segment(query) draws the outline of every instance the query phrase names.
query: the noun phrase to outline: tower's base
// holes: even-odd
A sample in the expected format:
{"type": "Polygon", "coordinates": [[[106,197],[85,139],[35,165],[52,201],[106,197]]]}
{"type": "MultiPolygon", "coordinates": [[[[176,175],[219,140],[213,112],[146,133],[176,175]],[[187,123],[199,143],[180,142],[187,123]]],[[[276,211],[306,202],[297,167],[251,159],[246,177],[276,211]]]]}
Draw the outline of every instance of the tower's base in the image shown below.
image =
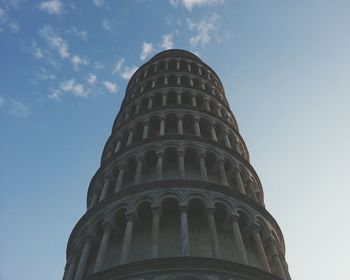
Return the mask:
{"type": "Polygon", "coordinates": [[[185,257],[178,257],[176,258],[166,258],[135,262],[126,265],[118,266],[89,276],[84,279],[88,280],[258,280],[280,280],[280,278],[257,268],[227,261],[209,258],[185,257]]]}

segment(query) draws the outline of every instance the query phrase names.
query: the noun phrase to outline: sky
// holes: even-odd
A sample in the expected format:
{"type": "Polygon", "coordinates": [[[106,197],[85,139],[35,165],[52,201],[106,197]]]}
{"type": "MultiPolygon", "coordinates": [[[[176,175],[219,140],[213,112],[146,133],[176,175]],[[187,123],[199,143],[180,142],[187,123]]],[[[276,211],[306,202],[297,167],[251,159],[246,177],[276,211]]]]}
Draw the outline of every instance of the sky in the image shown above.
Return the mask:
{"type": "Polygon", "coordinates": [[[283,232],[286,245],[286,256],[292,279],[349,280],[350,240],[349,200],[350,194],[349,158],[350,118],[350,1],[346,0],[147,0],[110,1],[104,0],[64,1],[0,0],[0,253],[0,280],[53,280],[62,278],[65,261],[65,251],[69,235],[78,220],[86,210],[86,196],[89,183],[99,166],[102,151],[123,98],[128,80],[134,71],[159,51],[170,48],[182,48],[194,52],[218,74],[224,85],[226,94],[250,153],[251,161],[261,180],[264,189],[266,209],[275,217],[283,232]]]}

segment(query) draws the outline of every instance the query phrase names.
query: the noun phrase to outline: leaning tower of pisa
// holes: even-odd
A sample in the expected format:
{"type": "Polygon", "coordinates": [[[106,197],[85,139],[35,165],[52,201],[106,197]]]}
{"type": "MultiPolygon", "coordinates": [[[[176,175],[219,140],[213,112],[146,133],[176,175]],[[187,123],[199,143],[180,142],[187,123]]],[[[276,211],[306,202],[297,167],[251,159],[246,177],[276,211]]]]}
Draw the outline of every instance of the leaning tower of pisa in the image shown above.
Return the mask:
{"type": "Polygon", "coordinates": [[[250,164],[248,150],[239,132],[237,123],[229,107],[222,83],[214,71],[200,59],[188,51],[174,49],[161,52],[139,68],[130,80],[119,112],[114,122],[111,134],[105,145],[100,166],[91,181],[87,196],[87,210],[73,229],[67,245],[67,262],[63,280],[191,280],[207,280],[290,279],[285,256],[285,246],[282,232],[271,214],[265,209],[262,185],[254,169],[250,164]]]}

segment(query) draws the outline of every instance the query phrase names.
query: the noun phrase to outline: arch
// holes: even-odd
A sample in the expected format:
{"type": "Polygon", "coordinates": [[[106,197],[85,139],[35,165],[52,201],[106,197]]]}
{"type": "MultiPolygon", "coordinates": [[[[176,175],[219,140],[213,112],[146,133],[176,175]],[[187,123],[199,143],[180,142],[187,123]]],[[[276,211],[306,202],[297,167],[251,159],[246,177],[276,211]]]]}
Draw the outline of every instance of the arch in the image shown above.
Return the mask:
{"type": "Polygon", "coordinates": [[[179,177],[179,170],[178,165],[179,167],[178,160],[178,154],[177,149],[172,147],[169,147],[165,149],[164,154],[163,175],[163,178],[166,179],[175,179],[179,177]]]}

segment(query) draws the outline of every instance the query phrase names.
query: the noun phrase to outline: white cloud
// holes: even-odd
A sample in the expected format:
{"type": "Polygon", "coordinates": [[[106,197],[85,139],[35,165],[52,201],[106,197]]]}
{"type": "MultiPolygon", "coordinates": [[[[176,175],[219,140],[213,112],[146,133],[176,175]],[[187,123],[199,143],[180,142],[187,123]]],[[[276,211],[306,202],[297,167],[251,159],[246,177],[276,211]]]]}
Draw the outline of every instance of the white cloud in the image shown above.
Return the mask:
{"type": "Polygon", "coordinates": [[[98,61],[94,62],[94,66],[93,64],[94,69],[99,70],[104,70],[105,67],[99,62],[98,61]]]}
{"type": "Polygon", "coordinates": [[[147,56],[153,52],[154,51],[153,44],[151,43],[143,42],[142,47],[142,51],[140,55],[140,59],[143,60],[145,60],[147,56]]]}
{"type": "Polygon", "coordinates": [[[33,41],[32,44],[32,51],[34,56],[38,58],[43,58],[44,54],[41,48],[39,48],[36,41],[33,41]]]}
{"type": "Polygon", "coordinates": [[[93,4],[98,7],[100,7],[104,5],[105,4],[104,0],[93,0],[93,4]]]}
{"type": "Polygon", "coordinates": [[[108,31],[112,30],[114,26],[114,25],[113,21],[107,18],[106,18],[102,20],[101,24],[104,29],[108,31]]]}
{"type": "Polygon", "coordinates": [[[20,25],[16,22],[11,21],[6,11],[1,7],[0,8],[0,32],[4,31],[2,27],[4,27],[10,30],[11,32],[16,33],[20,30],[20,25]]]}
{"type": "Polygon", "coordinates": [[[115,68],[113,72],[118,72],[122,71],[123,66],[125,61],[125,59],[121,58],[117,61],[115,68]]]}
{"type": "Polygon", "coordinates": [[[59,88],[54,90],[53,91],[52,93],[47,96],[52,99],[60,100],[62,95],[63,96],[65,93],[69,93],[79,97],[84,97],[88,95],[88,92],[87,92],[82,84],[78,83],[73,79],[69,79],[62,82],[60,84],[59,88]]]}
{"type": "Polygon", "coordinates": [[[88,62],[85,58],[81,58],[81,57],[77,55],[73,55],[71,59],[71,63],[72,63],[75,70],[79,70],[79,66],[82,65],[87,65],[88,63],[88,62]]]}
{"type": "Polygon", "coordinates": [[[195,22],[189,19],[188,20],[188,28],[192,31],[194,31],[198,33],[194,36],[190,38],[190,43],[192,47],[195,47],[199,45],[203,47],[205,45],[209,43],[212,37],[211,32],[217,30],[219,26],[219,22],[220,18],[217,14],[213,14],[211,17],[207,18],[202,18],[199,22],[195,22]]]}
{"type": "Polygon", "coordinates": [[[173,38],[173,34],[170,33],[170,34],[163,35],[162,38],[162,43],[161,45],[164,50],[171,49],[174,47],[173,38]]]}
{"type": "Polygon", "coordinates": [[[91,83],[91,85],[96,83],[97,81],[97,76],[91,73],[89,73],[89,76],[87,80],[90,85],[91,83]]]}
{"type": "Polygon", "coordinates": [[[66,33],[70,33],[74,35],[74,36],[86,41],[88,36],[88,32],[84,30],[79,30],[77,27],[73,26],[72,28],[66,31],[66,33]]]}
{"type": "Polygon", "coordinates": [[[24,118],[28,117],[31,113],[29,106],[20,101],[12,99],[10,103],[10,113],[15,116],[20,118],[24,118]]]}
{"type": "Polygon", "coordinates": [[[104,81],[103,84],[106,89],[109,93],[116,93],[118,91],[118,87],[117,84],[113,83],[109,81],[104,81]]]}
{"type": "Polygon", "coordinates": [[[128,67],[126,66],[121,73],[122,74],[120,74],[123,79],[128,80],[129,80],[136,71],[139,68],[134,66],[132,67],[128,67]]]}
{"type": "Polygon", "coordinates": [[[205,6],[209,6],[221,4],[225,1],[223,0],[170,0],[169,2],[175,7],[177,7],[179,4],[183,6],[190,11],[191,11],[193,7],[198,6],[198,7],[205,6]]]}
{"type": "Polygon", "coordinates": [[[0,96],[0,107],[4,107],[3,106],[5,103],[5,97],[1,95],[0,96]]]}
{"type": "Polygon", "coordinates": [[[114,68],[113,73],[118,73],[122,79],[129,80],[134,73],[135,73],[138,68],[139,67],[134,66],[130,67],[125,65],[125,59],[123,58],[121,58],[117,60],[117,61],[114,68]]]}
{"type": "Polygon", "coordinates": [[[68,48],[68,43],[56,32],[49,26],[45,26],[38,30],[40,31],[39,32],[40,36],[46,40],[50,47],[58,52],[62,59],[63,58],[68,58],[70,55],[68,48]]]}
{"type": "Polygon", "coordinates": [[[47,12],[50,14],[61,14],[63,11],[63,5],[61,1],[57,0],[52,0],[48,1],[45,1],[39,4],[39,9],[43,11],[47,12]]]}

